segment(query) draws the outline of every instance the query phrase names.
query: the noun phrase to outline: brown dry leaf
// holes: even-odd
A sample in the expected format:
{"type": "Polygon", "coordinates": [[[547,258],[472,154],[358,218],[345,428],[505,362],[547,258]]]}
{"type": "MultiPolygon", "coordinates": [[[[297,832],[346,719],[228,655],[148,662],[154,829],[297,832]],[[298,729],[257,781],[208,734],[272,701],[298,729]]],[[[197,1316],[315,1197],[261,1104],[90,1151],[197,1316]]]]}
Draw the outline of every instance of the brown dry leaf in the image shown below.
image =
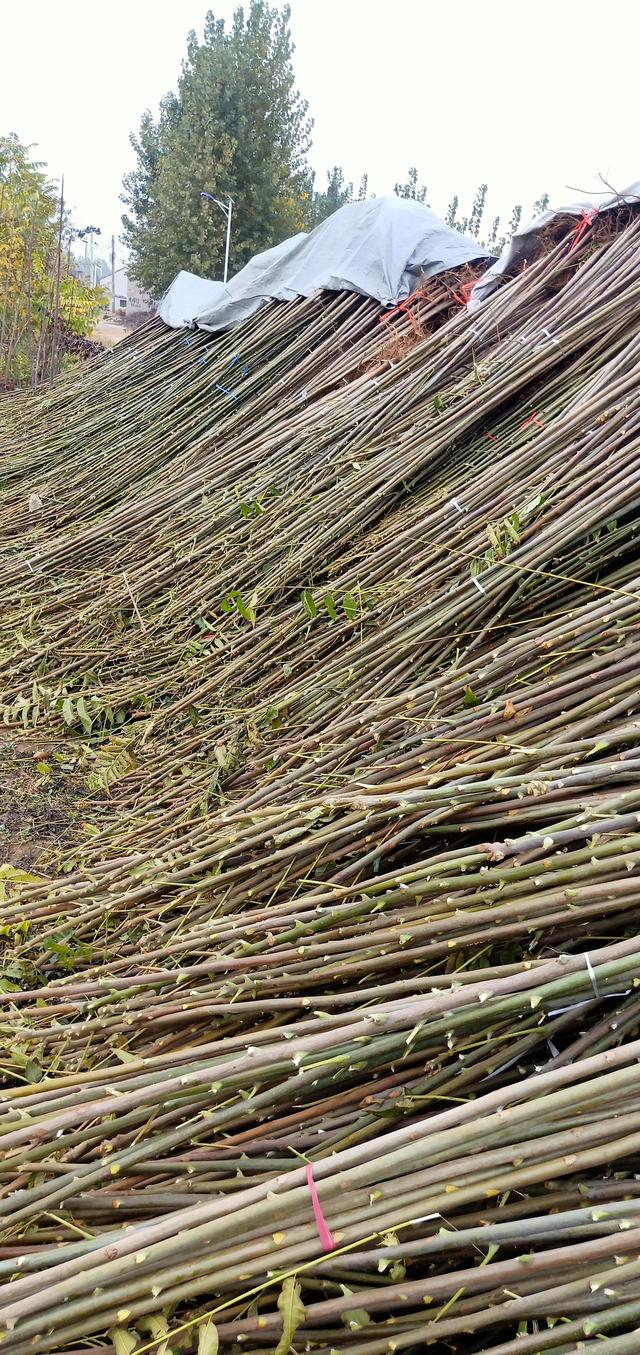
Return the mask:
{"type": "Polygon", "coordinates": [[[516,714],[516,708],[511,698],[509,698],[506,702],[504,709],[502,718],[506,720],[512,719],[516,714]]]}
{"type": "Polygon", "coordinates": [[[250,745],[254,750],[258,751],[262,746],[262,740],[261,740],[258,728],[254,721],[248,719],[247,724],[247,738],[250,745]]]}

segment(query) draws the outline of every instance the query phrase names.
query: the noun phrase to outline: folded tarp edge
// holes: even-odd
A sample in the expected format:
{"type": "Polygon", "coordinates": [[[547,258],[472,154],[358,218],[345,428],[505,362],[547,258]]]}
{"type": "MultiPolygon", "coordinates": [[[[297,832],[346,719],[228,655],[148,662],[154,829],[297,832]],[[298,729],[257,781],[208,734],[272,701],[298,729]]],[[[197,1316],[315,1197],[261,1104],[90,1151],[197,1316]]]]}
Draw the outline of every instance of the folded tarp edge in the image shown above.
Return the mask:
{"type": "Polygon", "coordinates": [[[539,236],[543,230],[560,217],[569,215],[577,217],[595,212],[602,213],[622,205],[640,203],[640,182],[635,182],[622,192],[597,195],[592,198],[548,209],[514,233],[499,259],[492,264],[477,282],[469,298],[468,310],[474,314],[499,286],[504,276],[537,256],[539,248],[539,236]]]}

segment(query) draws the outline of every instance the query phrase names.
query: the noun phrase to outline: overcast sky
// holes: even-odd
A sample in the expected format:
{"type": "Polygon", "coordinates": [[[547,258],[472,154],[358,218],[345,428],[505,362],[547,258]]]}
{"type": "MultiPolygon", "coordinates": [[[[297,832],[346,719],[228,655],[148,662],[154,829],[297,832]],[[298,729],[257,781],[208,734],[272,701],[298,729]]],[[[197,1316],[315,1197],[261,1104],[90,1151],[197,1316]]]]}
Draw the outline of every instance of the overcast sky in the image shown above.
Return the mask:
{"type": "MultiPolygon", "coordinates": [[[[575,187],[588,192],[602,186],[599,175],[619,189],[640,178],[637,60],[640,8],[635,0],[583,1],[563,0],[484,0],[483,5],[465,0],[291,0],[296,76],[315,120],[312,163],[323,183],[326,169],[337,162],[357,181],[366,170],[372,192],[389,192],[413,163],[428,186],[431,206],[442,212],[455,191],[467,207],[479,182],[488,181],[490,211],[508,213],[515,202],[523,202],[525,217],[538,194],[547,189],[553,204],[576,199],[575,187]]],[[[175,86],[189,28],[201,33],[208,0],[25,0],[1,0],[0,133],[15,131],[23,141],[34,143],[54,178],[65,173],[66,195],[77,225],[100,224],[104,238],[120,231],[122,174],[133,164],[129,138],[146,106],[156,110],[161,95],[175,86]]],[[[216,0],[215,14],[228,18],[236,0],[216,0]]]]}

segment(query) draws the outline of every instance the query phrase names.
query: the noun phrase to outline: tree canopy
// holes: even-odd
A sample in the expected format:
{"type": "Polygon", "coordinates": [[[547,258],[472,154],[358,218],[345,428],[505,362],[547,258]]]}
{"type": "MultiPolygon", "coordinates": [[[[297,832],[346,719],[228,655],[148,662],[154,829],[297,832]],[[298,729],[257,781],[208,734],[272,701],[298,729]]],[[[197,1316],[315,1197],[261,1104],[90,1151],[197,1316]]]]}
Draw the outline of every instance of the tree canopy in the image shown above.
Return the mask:
{"type": "Polygon", "coordinates": [[[231,269],[237,272],[255,253],[306,227],[309,222],[312,184],[306,158],[312,129],[306,103],[295,88],[288,9],[273,9],[263,0],[252,0],[247,13],[239,6],[229,29],[209,11],[201,43],[192,31],[176,93],[164,97],[157,117],[146,111],[137,137],[131,137],[138,163],[124,181],[124,239],[130,251],[132,270],[141,286],[157,297],[182,267],[208,275],[222,276],[226,224],[223,212],[203,192],[223,201],[234,199],[231,269]]]}
{"type": "Polygon", "coordinates": [[[363,174],[356,192],[352,181],[347,182],[343,169],[339,166],[334,166],[332,170],[327,172],[327,185],[325,190],[313,190],[308,216],[308,223],[311,228],[315,227],[341,207],[350,202],[365,200],[368,196],[368,174],[363,174]]]}
{"type": "MultiPolygon", "coordinates": [[[[468,214],[461,213],[460,195],[455,194],[448,205],[444,219],[447,225],[467,236],[477,239],[480,244],[494,254],[499,254],[520,225],[523,209],[521,204],[514,204],[507,224],[503,223],[499,215],[493,218],[490,224],[485,223],[486,202],[488,191],[488,183],[480,183],[468,214]]],[[[426,185],[418,182],[418,171],[416,167],[410,167],[405,184],[396,183],[394,191],[398,196],[411,199],[429,206],[426,185]]],[[[547,193],[543,193],[533,205],[532,216],[540,215],[548,206],[549,198],[547,193]]]]}
{"type": "MultiPolygon", "coordinates": [[[[313,126],[307,104],[295,86],[288,7],[281,10],[262,0],[251,0],[248,9],[237,7],[230,25],[208,12],[202,42],[191,32],[176,91],[165,95],[156,115],[147,109],[132,143],[137,157],[135,167],[124,179],[124,240],[130,252],[131,270],[142,287],[157,299],[182,268],[210,277],[222,278],[226,229],[225,213],[216,202],[233,201],[230,267],[234,274],[255,254],[302,230],[313,228],[346,203],[368,197],[368,176],[364,173],[357,190],[338,164],[327,173],[325,188],[317,186],[307,160],[313,126]]],[[[484,225],[487,185],[482,184],[467,215],[460,213],[458,195],[451,200],[446,217],[448,223],[497,252],[519,222],[522,207],[514,207],[507,229],[497,216],[489,227],[484,225]]],[[[428,204],[427,188],[412,165],[405,180],[395,183],[395,194],[428,204]]]]}
{"type": "Polygon", "coordinates": [[[71,341],[71,336],[82,336],[91,330],[105,297],[100,288],[91,288],[72,275],[69,242],[69,229],[57,189],[47,178],[42,165],[33,159],[27,147],[13,134],[0,137],[0,388],[38,381],[56,373],[66,352],[79,350],[71,341]]]}

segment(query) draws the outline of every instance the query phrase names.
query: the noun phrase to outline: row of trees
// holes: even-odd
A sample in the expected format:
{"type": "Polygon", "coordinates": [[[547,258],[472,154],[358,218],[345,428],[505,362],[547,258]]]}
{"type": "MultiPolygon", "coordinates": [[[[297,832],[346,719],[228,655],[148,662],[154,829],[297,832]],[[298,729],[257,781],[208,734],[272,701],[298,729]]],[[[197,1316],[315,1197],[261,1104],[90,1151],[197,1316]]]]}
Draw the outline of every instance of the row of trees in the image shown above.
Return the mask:
{"type": "MultiPolygon", "coordinates": [[[[191,32],[176,92],[163,98],[157,117],[145,112],[138,135],[131,138],[136,155],[135,168],[124,178],[124,240],[130,251],[132,270],[142,287],[157,298],[182,267],[207,276],[221,276],[226,221],[219,209],[203,192],[224,201],[234,199],[231,271],[239,270],[254,254],[301,230],[313,228],[343,204],[368,197],[368,175],[355,188],[338,165],[329,171],[325,188],[318,188],[307,160],[313,126],[308,107],[295,85],[288,9],[272,9],[266,0],[252,0],[247,13],[239,6],[229,29],[209,12],[202,42],[191,32]]],[[[482,184],[466,217],[456,195],[447,209],[447,222],[497,251],[506,237],[499,217],[485,224],[486,184],[482,184]]],[[[427,186],[419,183],[417,168],[411,168],[406,181],[395,185],[395,193],[427,204],[427,186]]],[[[517,228],[523,208],[514,207],[506,234],[517,228]]]]}
{"type": "MultiPolygon", "coordinates": [[[[474,196],[468,215],[462,214],[459,196],[455,194],[446,210],[445,220],[448,225],[475,239],[491,252],[499,253],[513,233],[517,230],[522,218],[522,204],[515,204],[506,223],[498,215],[486,222],[486,204],[488,184],[482,183],[474,196]]],[[[327,187],[324,193],[314,193],[312,202],[311,225],[316,225],[334,211],[347,203],[368,198],[368,174],[363,175],[356,191],[352,181],[347,182],[342,167],[336,166],[327,174],[327,187]]],[[[428,206],[428,191],[425,183],[420,183],[417,167],[410,167],[406,181],[394,183],[394,192],[400,197],[414,200],[428,206]]],[[[548,193],[543,193],[533,205],[532,216],[545,211],[549,201],[548,193]]]]}
{"type": "Polygon", "coordinates": [[[56,374],[68,355],[78,349],[77,339],[91,331],[106,296],[99,288],[92,288],[74,276],[70,249],[71,231],[64,209],[62,197],[46,177],[42,167],[14,135],[0,137],[0,390],[37,382],[56,374]]]}

